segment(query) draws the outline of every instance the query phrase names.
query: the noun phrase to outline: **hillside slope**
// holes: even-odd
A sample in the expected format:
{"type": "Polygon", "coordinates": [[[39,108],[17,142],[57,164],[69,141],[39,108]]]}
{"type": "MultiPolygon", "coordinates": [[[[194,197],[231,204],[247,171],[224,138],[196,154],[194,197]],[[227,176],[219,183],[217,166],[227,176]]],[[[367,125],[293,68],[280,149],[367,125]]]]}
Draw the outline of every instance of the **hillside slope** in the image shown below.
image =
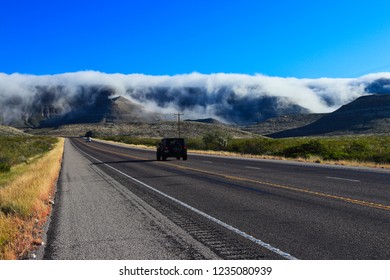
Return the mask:
{"type": "Polygon", "coordinates": [[[114,122],[148,122],[154,120],[159,119],[158,115],[147,111],[143,106],[136,104],[122,96],[111,98],[109,94],[96,95],[96,98],[89,103],[83,104],[86,106],[80,107],[75,107],[75,109],[65,113],[60,113],[53,116],[48,115],[44,115],[40,120],[30,121],[32,123],[39,123],[35,126],[44,127],[55,127],[68,124],[95,123],[114,122]]]}
{"type": "Polygon", "coordinates": [[[257,123],[249,126],[244,127],[243,130],[258,134],[265,135],[279,132],[300,127],[307,125],[316,121],[327,114],[297,114],[295,115],[286,115],[268,119],[262,122],[257,123]]]}
{"type": "Polygon", "coordinates": [[[11,127],[3,125],[0,125],[0,136],[20,136],[27,135],[27,134],[18,129],[11,127]]]}
{"type": "MultiPolygon", "coordinates": [[[[63,125],[56,128],[34,129],[28,131],[31,133],[41,135],[47,135],[71,137],[76,137],[85,135],[85,132],[92,131],[94,135],[106,136],[119,135],[124,135],[134,137],[147,138],[178,137],[178,126],[176,121],[160,121],[155,123],[149,122],[119,123],[106,123],[84,124],[75,124],[63,125]]],[[[210,124],[198,122],[185,121],[181,123],[181,136],[188,138],[198,138],[211,131],[223,131],[236,138],[249,138],[256,137],[256,135],[249,132],[247,132],[235,127],[226,125],[210,124]]]]}
{"type": "Polygon", "coordinates": [[[267,135],[274,138],[320,135],[348,135],[355,134],[386,134],[390,133],[390,95],[384,94],[376,95],[363,96],[344,106],[332,113],[326,115],[311,124],[298,128],[297,128],[271,134],[267,135]]]}

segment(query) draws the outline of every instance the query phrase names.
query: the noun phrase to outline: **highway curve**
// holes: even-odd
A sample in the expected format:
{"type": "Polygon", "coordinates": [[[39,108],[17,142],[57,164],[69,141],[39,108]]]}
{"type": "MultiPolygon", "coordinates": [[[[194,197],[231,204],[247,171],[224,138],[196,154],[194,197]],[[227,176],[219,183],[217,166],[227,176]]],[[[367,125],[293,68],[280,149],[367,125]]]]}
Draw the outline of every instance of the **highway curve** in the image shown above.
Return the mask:
{"type": "Polygon", "coordinates": [[[52,259],[274,259],[390,259],[390,172],[386,170],[323,165],[212,156],[190,155],[187,161],[171,159],[162,162],[156,161],[155,152],[94,141],[87,144],[81,137],[66,140],[64,161],[44,258],[52,259]]]}

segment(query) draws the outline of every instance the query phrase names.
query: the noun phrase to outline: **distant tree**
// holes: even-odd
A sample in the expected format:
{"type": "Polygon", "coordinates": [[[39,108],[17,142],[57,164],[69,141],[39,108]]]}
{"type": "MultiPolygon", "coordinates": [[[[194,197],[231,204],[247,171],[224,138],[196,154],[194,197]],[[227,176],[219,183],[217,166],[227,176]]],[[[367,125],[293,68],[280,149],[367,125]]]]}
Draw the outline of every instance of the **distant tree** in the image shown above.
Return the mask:
{"type": "Polygon", "coordinates": [[[93,131],[88,131],[87,133],[86,131],[85,137],[93,137],[94,134],[93,131]]]}

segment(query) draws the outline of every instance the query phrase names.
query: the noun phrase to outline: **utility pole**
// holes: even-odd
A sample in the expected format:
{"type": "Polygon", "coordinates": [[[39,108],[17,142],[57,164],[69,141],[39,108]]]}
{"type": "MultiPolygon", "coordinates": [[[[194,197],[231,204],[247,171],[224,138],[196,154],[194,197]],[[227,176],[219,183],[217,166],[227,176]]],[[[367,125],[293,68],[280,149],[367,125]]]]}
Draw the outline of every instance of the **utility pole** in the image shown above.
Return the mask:
{"type": "Polygon", "coordinates": [[[180,138],[181,136],[180,121],[180,117],[185,114],[179,112],[177,113],[173,114],[176,116],[177,116],[178,124],[178,132],[180,138]]]}

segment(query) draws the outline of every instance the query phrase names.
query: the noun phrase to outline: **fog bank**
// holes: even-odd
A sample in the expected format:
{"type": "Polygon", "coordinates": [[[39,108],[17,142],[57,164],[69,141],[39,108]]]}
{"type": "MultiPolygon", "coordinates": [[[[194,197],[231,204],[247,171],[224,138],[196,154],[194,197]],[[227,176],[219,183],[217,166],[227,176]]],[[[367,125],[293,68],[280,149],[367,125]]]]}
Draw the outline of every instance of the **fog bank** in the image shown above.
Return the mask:
{"type": "Polygon", "coordinates": [[[186,118],[212,118],[231,123],[246,124],[262,120],[276,115],[300,113],[318,113],[331,112],[362,95],[377,93],[382,94],[390,93],[390,73],[375,73],[357,78],[345,79],[322,78],[318,79],[306,79],[273,77],[261,75],[230,74],[220,73],[209,75],[197,73],[169,76],[153,76],[141,74],[108,74],[92,71],[79,72],[40,76],[20,74],[6,74],[0,73],[0,123],[9,124],[16,120],[27,120],[34,114],[38,112],[47,118],[52,114],[59,115],[82,110],[86,107],[102,102],[110,97],[121,95],[153,112],[171,115],[178,111],[183,112],[186,118]]]}

